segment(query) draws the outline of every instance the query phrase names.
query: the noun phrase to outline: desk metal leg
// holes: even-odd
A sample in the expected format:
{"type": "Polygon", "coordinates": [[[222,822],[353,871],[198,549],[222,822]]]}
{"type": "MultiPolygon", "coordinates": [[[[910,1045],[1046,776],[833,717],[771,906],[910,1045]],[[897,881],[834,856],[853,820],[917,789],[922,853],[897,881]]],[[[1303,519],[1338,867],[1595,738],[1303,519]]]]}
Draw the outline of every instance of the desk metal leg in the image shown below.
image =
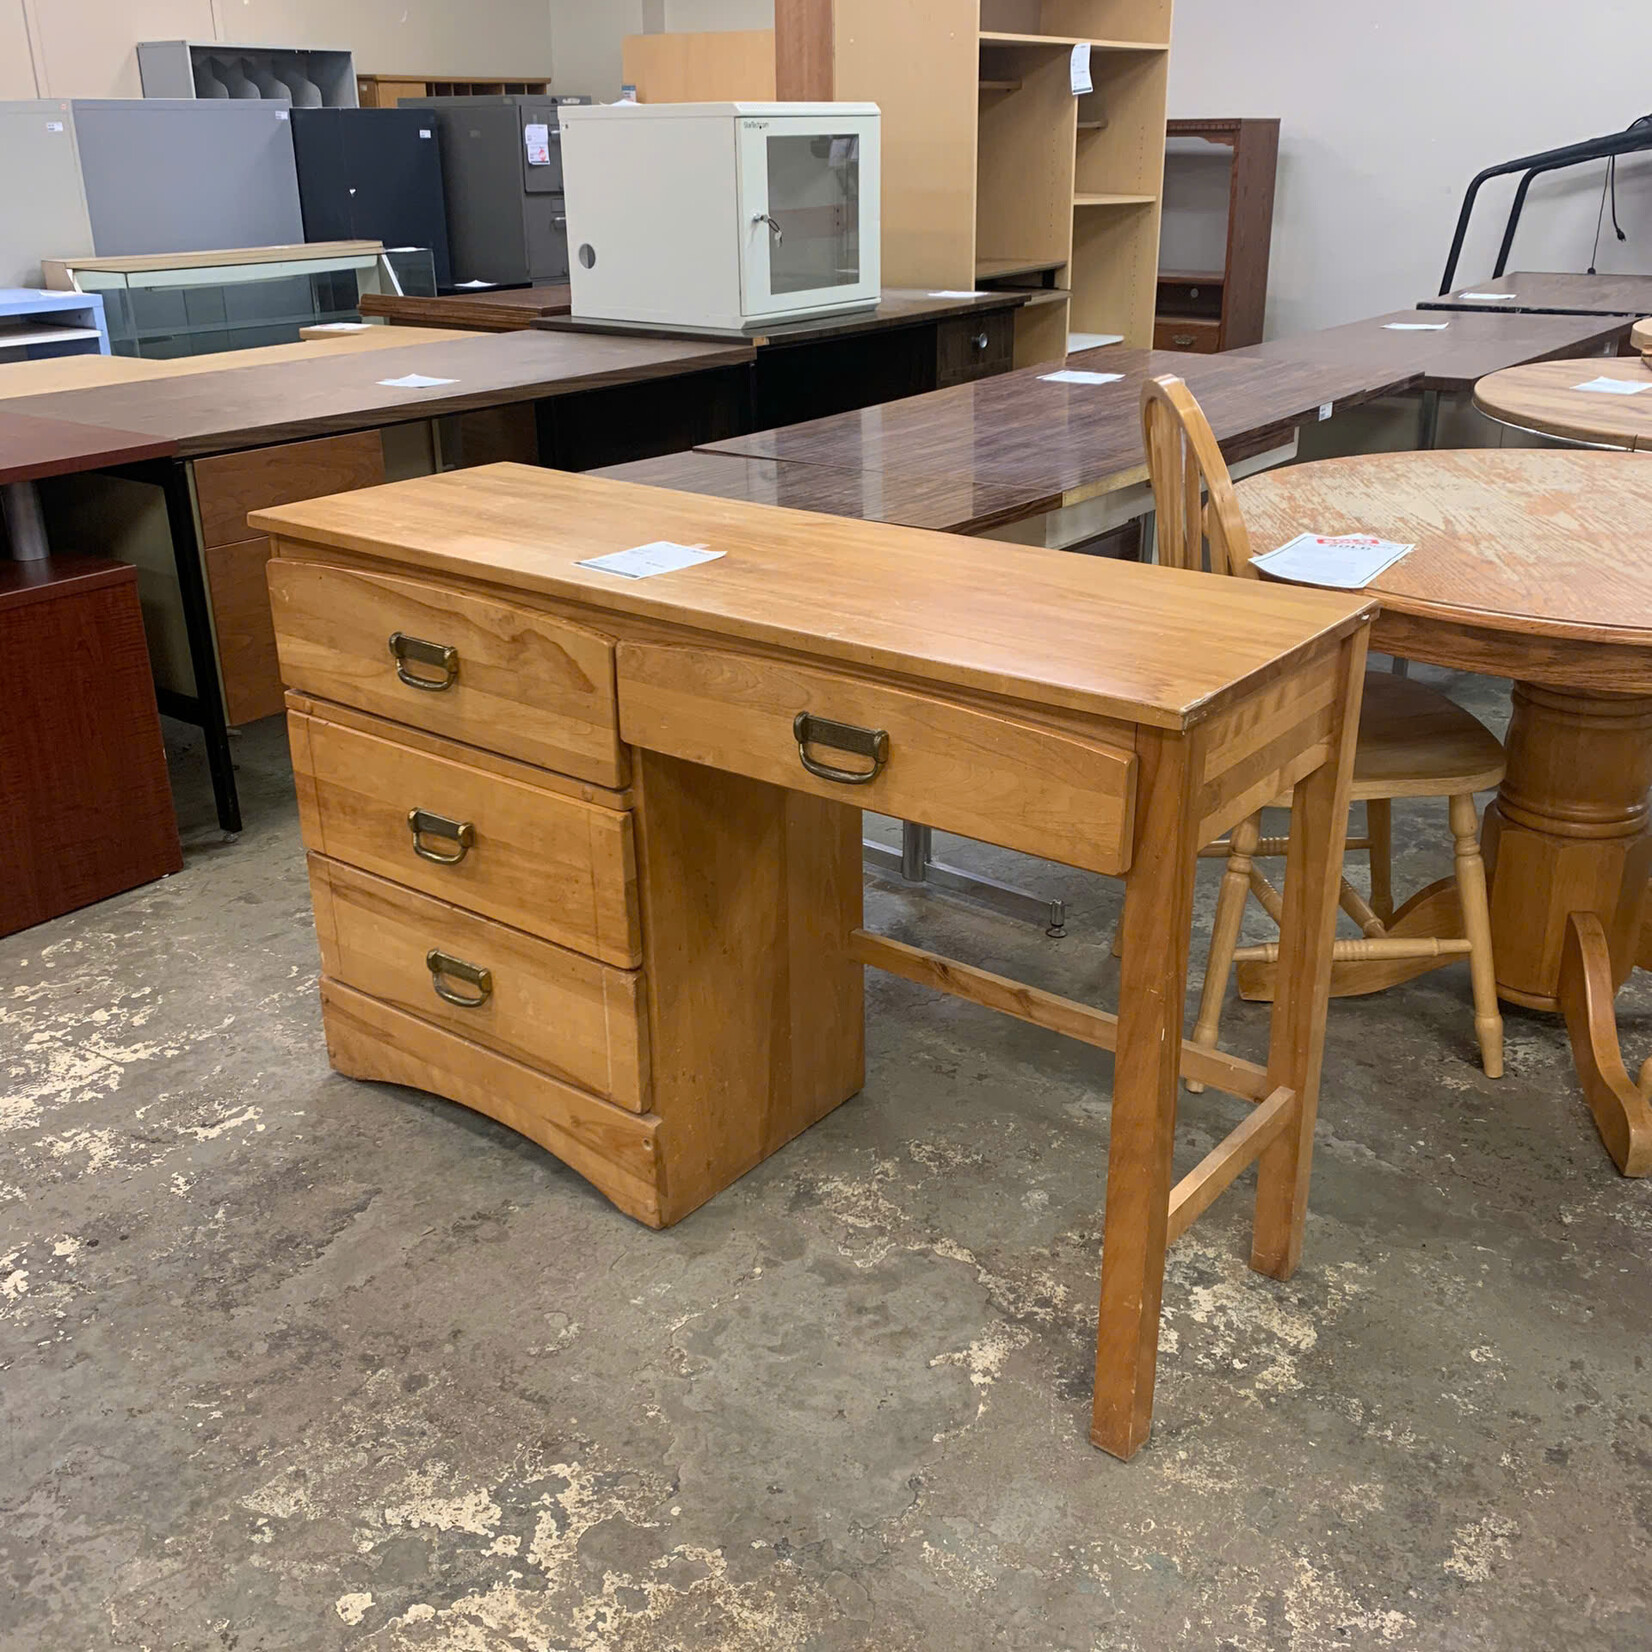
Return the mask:
{"type": "Polygon", "coordinates": [[[164,495],[195,689],[193,696],[164,692],[157,695],[163,713],[197,725],[202,728],[219,824],[226,833],[239,833],[242,823],[221,687],[203,562],[185,460],[164,460],[122,468],[115,473],[160,487],[164,495]]]}
{"type": "Polygon", "coordinates": [[[933,860],[931,827],[903,820],[900,851],[870,840],[863,840],[864,863],[882,873],[897,877],[908,884],[971,900],[1012,919],[1042,927],[1049,938],[1062,938],[1066,935],[1064,901],[1044,898],[995,879],[933,860]]]}
{"type": "Polygon", "coordinates": [[[43,560],[50,554],[38,491],[33,481],[25,480],[7,484],[0,491],[3,502],[5,531],[11,558],[20,561],[43,560]]]}

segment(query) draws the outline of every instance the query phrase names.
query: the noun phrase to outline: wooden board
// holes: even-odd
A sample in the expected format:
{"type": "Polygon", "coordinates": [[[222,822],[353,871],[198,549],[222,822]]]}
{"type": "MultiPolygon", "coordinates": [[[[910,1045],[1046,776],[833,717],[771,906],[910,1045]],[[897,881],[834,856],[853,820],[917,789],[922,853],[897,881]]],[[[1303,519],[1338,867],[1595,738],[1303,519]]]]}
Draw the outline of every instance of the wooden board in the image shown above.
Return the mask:
{"type": "Polygon", "coordinates": [[[1089,718],[1121,716],[1177,728],[1203,720],[1232,695],[1287,671],[1300,654],[1352,629],[1371,605],[1361,598],[1279,589],[1192,573],[681,494],[546,470],[501,464],[259,512],[254,526],[282,537],[281,556],[303,556],[301,542],[376,557],[404,570],[509,585],[515,601],[526,595],[692,624],[703,631],[782,648],[801,645],[823,665],[833,657],[862,667],[1067,709],[1089,718]],[[710,546],[724,553],[716,562],[658,577],[629,581],[579,564],[589,558],[660,539],[710,546]]]}
{"type": "Polygon", "coordinates": [[[375,485],[385,480],[384,450],[378,432],[368,431],[246,451],[195,461],[192,467],[202,544],[207,547],[230,544],[248,538],[247,518],[250,510],[375,485]]]}
{"type": "Polygon", "coordinates": [[[168,437],[23,412],[16,407],[0,410],[0,484],[34,480],[166,456],[177,449],[168,437]]]}
{"type": "Polygon", "coordinates": [[[1605,361],[1595,359],[1552,361],[1504,369],[1481,380],[1474,388],[1475,406],[1491,417],[1513,426],[1574,441],[1627,449],[1652,448],[1652,368],[1636,356],[1605,361]],[[1624,393],[1580,390],[1578,386],[1604,379],[1629,387],[1624,393]]]}
{"type": "Polygon", "coordinates": [[[363,293],[358,306],[364,316],[382,317],[395,325],[428,328],[460,327],[480,331],[515,331],[525,329],[536,317],[563,315],[571,309],[571,289],[566,283],[526,287],[464,292],[437,297],[363,293]]]}
{"type": "Polygon", "coordinates": [[[1421,300],[1420,309],[1465,309],[1595,315],[1622,315],[1631,320],[1652,313],[1652,276],[1633,274],[1591,274],[1568,272],[1518,272],[1482,281],[1464,282],[1449,295],[1421,300]],[[1513,295],[1505,301],[1478,299],[1464,295],[1485,293],[1513,295]]]}
{"type": "Polygon", "coordinates": [[[352,351],[232,372],[185,375],[165,380],[22,398],[10,404],[8,411],[40,417],[113,423],[126,418],[138,432],[176,443],[179,454],[191,456],[467,411],[492,406],[745,364],[753,358],[750,346],[648,338],[566,337],[528,331],[430,342],[408,329],[408,342],[399,348],[352,351]],[[434,388],[394,388],[381,382],[413,373],[445,380],[434,388]]]}
{"type": "Polygon", "coordinates": [[[775,34],[773,29],[627,34],[622,41],[622,82],[635,86],[639,103],[748,101],[771,102],[776,99],[775,34]]]}
{"type": "Polygon", "coordinates": [[[46,287],[55,290],[73,290],[74,272],[126,274],[286,262],[321,261],[383,253],[383,244],[375,240],[343,240],[246,248],[205,250],[64,259],[50,258],[41,260],[46,287]]]}
{"type": "Polygon", "coordinates": [[[228,725],[234,728],[280,712],[284,702],[267,582],[267,565],[272,551],[269,539],[262,536],[207,548],[203,554],[228,725]]]}

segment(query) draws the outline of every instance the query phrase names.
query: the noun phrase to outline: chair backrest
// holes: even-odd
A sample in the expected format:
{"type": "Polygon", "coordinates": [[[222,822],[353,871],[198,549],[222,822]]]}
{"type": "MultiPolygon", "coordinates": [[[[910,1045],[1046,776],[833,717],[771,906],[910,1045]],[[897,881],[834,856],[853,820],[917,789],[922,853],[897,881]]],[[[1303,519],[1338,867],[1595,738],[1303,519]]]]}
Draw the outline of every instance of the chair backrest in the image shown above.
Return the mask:
{"type": "Polygon", "coordinates": [[[1142,387],[1141,406],[1144,444],[1156,507],[1157,559],[1161,565],[1204,571],[1208,543],[1210,571],[1254,578],[1258,576],[1250,561],[1250,540],[1234,494],[1231,478],[1208,420],[1185,382],[1172,374],[1147,380],[1142,387]]]}

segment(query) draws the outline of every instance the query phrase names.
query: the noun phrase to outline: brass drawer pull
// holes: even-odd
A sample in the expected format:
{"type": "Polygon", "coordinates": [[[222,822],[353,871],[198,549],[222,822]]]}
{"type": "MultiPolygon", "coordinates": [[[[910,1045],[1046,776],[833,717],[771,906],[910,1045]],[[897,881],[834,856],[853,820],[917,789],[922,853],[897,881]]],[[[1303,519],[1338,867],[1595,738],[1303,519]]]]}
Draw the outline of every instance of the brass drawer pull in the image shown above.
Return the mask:
{"type": "Polygon", "coordinates": [[[1187,347],[1193,345],[1196,341],[1195,335],[1190,333],[1172,334],[1172,343],[1178,347],[1187,347]]]}
{"type": "Polygon", "coordinates": [[[434,992],[449,1004],[467,1008],[479,1007],[492,996],[493,980],[491,970],[458,959],[437,949],[427,952],[426,963],[431,973],[434,992]],[[450,977],[476,987],[476,996],[467,996],[454,992],[443,977],[450,977]]]}
{"type": "Polygon", "coordinates": [[[457,678],[459,666],[458,652],[455,648],[409,636],[397,630],[388,639],[389,650],[396,663],[397,676],[403,683],[420,690],[438,692],[450,688],[457,678]],[[438,679],[415,675],[407,669],[409,660],[441,670],[442,676],[438,679]]]}
{"type": "Polygon", "coordinates": [[[818,717],[800,711],[794,718],[793,731],[802,765],[811,774],[824,780],[857,785],[869,783],[881,773],[888,760],[890,741],[887,731],[868,729],[818,717]],[[807,748],[812,743],[868,758],[872,768],[864,770],[847,770],[820,763],[810,756],[807,748]]]}
{"type": "Polygon", "coordinates": [[[409,812],[407,820],[412,837],[414,853],[428,861],[444,865],[453,865],[463,861],[476,840],[473,823],[456,821],[424,809],[416,808],[409,812]],[[442,852],[428,846],[424,841],[426,836],[450,840],[458,846],[454,852],[442,852]]]}

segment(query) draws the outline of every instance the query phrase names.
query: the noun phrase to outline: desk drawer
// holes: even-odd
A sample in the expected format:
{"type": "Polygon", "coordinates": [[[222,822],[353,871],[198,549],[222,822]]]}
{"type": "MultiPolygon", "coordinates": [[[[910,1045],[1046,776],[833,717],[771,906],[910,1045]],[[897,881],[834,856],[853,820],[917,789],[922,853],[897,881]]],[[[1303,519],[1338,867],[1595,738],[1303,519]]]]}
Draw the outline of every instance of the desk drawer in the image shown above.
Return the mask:
{"type": "Polygon", "coordinates": [[[204,558],[228,724],[236,727],[282,711],[284,700],[271,617],[266,569],[270,556],[270,542],[266,537],[206,548],[204,558]]]}
{"type": "Polygon", "coordinates": [[[561,619],[494,599],[388,575],[278,558],[270,563],[269,578],[281,666],[287,686],[606,786],[625,785],[628,764],[618,742],[611,639],[561,619]]]}
{"type": "Polygon", "coordinates": [[[204,547],[232,544],[250,538],[247,516],[251,511],[381,484],[386,480],[382,441],[378,431],[368,431],[243,451],[194,461],[193,470],[204,547]]]}
{"type": "Polygon", "coordinates": [[[474,767],[459,753],[440,756],[295,711],[288,723],[306,847],[626,969],[641,961],[632,816],[474,767]],[[408,816],[416,808],[470,828],[468,847],[438,826],[418,840],[431,853],[461,857],[447,864],[418,855],[408,816]]]}
{"type": "Polygon", "coordinates": [[[1131,853],[1135,784],[1134,753],[964,704],[773,659],[698,648],[622,642],[617,661],[622,733],[630,744],[1112,875],[1127,870],[1131,853]],[[798,713],[888,734],[886,758],[874,779],[862,784],[820,776],[820,765],[865,772],[874,761],[813,741],[807,750],[816,772],[805,766],[793,728],[798,713]]]}
{"type": "Polygon", "coordinates": [[[1153,345],[1155,350],[1201,353],[1217,353],[1220,348],[1221,322],[1216,320],[1172,318],[1155,321],[1153,345]]]}
{"type": "Polygon", "coordinates": [[[1013,364],[1015,314],[1014,310],[1003,310],[984,315],[960,316],[941,321],[937,326],[936,384],[942,388],[1009,371],[1013,364]]]}
{"type": "Polygon", "coordinates": [[[645,1023],[641,972],[618,970],[312,853],[309,867],[324,973],[332,979],[639,1113],[647,1111],[645,1023]]]}

